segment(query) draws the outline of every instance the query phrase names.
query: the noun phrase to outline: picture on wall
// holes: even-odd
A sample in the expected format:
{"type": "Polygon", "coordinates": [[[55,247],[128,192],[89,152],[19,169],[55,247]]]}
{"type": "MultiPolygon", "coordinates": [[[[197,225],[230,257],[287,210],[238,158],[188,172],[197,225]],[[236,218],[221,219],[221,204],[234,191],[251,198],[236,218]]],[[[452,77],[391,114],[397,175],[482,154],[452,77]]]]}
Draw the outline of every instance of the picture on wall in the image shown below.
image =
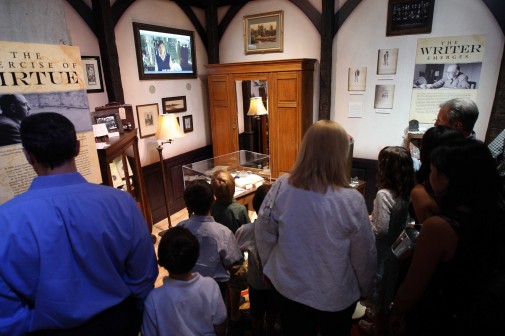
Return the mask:
{"type": "Polygon", "coordinates": [[[90,93],[104,92],[100,63],[100,60],[98,56],[81,56],[81,60],[87,92],[90,93]]]}
{"type": "Polygon", "coordinates": [[[375,92],[374,108],[377,109],[392,109],[393,107],[394,97],[395,85],[376,85],[375,92]]]}
{"type": "Polygon", "coordinates": [[[183,127],[184,133],[188,133],[193,131],[193,119],[192,115],[182,116],[183,122],[183,127]]]}
{"type": "Polygon", "coordinates": [[[140,80],[196,78],[197,76],[196,60],[194,42],[194,32],[185,30],[145,24],[133,22],[133,26],[138,69],[140,80]]]}
{"type": "Polygon", "coordinates": [[[348,91],[365,91],[366,87],[366,80],[367,68],[365,67],[351,67],[349,68],[348,79],[348,91]]]}
{"type": "Polygon", "coordinates": [[[244,16],[244,50],[245,54],[267,53],[283,51],[283,11],[275,11],[266,13],[244,16]]]}
{"type": "Polygon", "coordinates": [[[393,75],[397,73],[398,48],[394,48],[392,49],[379,49],[378,53],[377,66],[377,75],[393,75]]]}
{"type": "Polygon", "coordinates": [[[150,104],[140,105],[136,106],[139,128],[140,138],[144,138],[155,135],[158,127],[159,111],[157,102],[154,104],[150,104]]]}
{"type": "Polygon", "coordinates": [[[163,114],[182,112],[187,111],[186,98],[186,96],[178,96],[176,97],[162,98],[162,108],[163,114]]]}

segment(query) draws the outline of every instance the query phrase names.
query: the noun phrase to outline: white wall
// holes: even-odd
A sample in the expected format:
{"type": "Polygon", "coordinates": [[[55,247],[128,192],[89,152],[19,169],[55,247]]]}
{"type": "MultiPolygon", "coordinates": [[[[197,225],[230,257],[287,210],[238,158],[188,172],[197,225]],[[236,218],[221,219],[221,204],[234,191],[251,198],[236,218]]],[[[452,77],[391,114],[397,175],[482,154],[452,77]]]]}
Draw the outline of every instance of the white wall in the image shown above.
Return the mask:
{"type": "Polygon", "coordinates": [[[504,44],[504,36],[494,18],[482,0],[453,0],[435,1],[432,34],[407,35],[394,37],[385,37],[388,0],[362,1],[340,29],[334,41],[333,56],[337,64],[334,74],[332,108],[332,118],[342,124],[355,139],[354,157],[376,159],[381,148],[388,145],[401,145],[404,130],[408,125],[417,39],[422,38],[450,36],[476,35],[485,34],[487,39],[477,99],[480,114],[475,127],[477,138],[484,140],[491,111],[504,44]],[[392,80],[378,80],[376,73],[378,49],[388,49],[399,48],[397,73],[392,80]],[[377,114],[374,107],[375,84],[395,84],[394,104],[391,114],[377,114]],[[347,73],[350,66],[363,66],[368,67],[366,89],[364,95],[350,95],[347,89],[347,73]],[[349,102],[361,102],[363,106],[363,118],[348,118],[348,106],[349,102]]]}
{"type": "MultiPolygon", "coordinates": [[[[481,113],[475,128],[478,138],[484,139],[492,105],[504,43],[504,36],[494,18],[482,0],[445,0],[436,2],[432,34],[408,35],[393,37],[385,37],[388,0],[361,1],[334,38],[333,51],[333,73],[331,118],[342,124],[355,139],[354,157],[376,159],[378,152],[384,145],[401,145],[404,128],[408,125],[416,44],[418,38],[486,34],[487,41],[477,99],[481,113]],[[384,83],[376,78],[377,50],[386,48],[399,48],[399,57],[396,77],[384,84],[395,84],[395,101],[391,114],[376,114],[373,108],[375,85],[384,83]],[[368,68],[367,89],[363,95],[349,95],[347,88],[347,72],[349,66],[364,66],[368,68]],[[363,102],[363,118],[347,118],[348,104],[354,101],[363,102]],[[450,18],[466,18],[458,21],[450,18]]],[[[190,21],[177,5],[170,1],[158,0],[136,0],[124,14],[115,28],[121,75],[126,102],[134,106],[142,104],[157,103],[161,106],[161,98],[182,95],[187,97],[188,111],[177,116],[192,114],[194,121],[194,131],[170,145],[165,145],[164,159],[210,144],[211,140],[209,122],[205,64],[208,58],[203,44],[190,21]],[[132,25],[133,21],[195,31],[198,73],[198,79],[139,81],[138,76],[132,25]],[[151,84],[157,90],[153,94],[148,91],[151,84]],[[191,84],[191,90],[186,89],[187,84],[191,84]]],[[[320,35],[312,23],[298,7],[286,0],[257,0],[247,3],[230,23],[220,42],[220,62],[225,63],[300,58],[320,59],[320,35]],[[284,10],[284,52],[249,55],[244,55],[243,16],[279,10],[284,10]]],[[[98,45],[95,37],[65,0],[65,11],[73,45],[79,45],[83,54],[98,55],[98,45]]],[[[139,140],[142,165],[157,162],[156,141],[153,137],[139,140]]],[[[314,120],[317,119],[319,92],[319,63],[317,61],[314,82],[314,120]]],[[[107,99],[105,94],[89,94],[91,107],[105,104],[107,99]]],[[[198,18],[205,28],[203,11],[194,8],[198,18]]],[[[321,11],[321,0],[309,0],[317,10],[321,11]]],[[[227,7],[221,7],[218,12],[221,19],[225,14],[227,7]]],[[[338,0],[336,7],[342,6],[346,1],[338,0]]]]}

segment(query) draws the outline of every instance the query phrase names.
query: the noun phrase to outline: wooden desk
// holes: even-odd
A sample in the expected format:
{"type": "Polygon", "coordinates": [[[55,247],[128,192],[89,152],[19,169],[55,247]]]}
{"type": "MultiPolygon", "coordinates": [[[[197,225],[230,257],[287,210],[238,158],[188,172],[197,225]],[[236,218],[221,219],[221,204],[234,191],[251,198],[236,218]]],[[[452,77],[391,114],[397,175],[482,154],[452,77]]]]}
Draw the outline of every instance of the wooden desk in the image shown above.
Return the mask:
{"type": "MultiPolygon", "coordinates": [[[[244,205],[247,209],[253,211],[252,201],[256,190],[256,186],[252,188],[243,192],[235,197],[237,203],[244,205]]],[[[357,190],[359,192],[365,197],[366,189],[366,182],[361,180],[359,180],[357,185],[353,186],[353,188],[357,190]]]]}

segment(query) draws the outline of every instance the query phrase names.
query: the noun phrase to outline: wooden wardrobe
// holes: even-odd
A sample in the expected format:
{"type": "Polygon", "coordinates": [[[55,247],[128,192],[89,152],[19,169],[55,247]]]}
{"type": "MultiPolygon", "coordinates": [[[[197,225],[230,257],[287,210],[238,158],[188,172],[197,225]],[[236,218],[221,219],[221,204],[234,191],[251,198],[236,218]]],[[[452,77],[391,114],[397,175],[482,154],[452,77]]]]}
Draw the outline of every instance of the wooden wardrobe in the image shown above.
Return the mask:
{"type": "Polygon", "coordinates": [[[210,120],[212,133],[213,155],[218,156],[234,152],[239,150],[236,81],[255,80],[267,80],[268,99],[269,147],[271,177],[275,178],[290,171],[294,162],[305,131],[313,122],[313,75],[316,59],[290,59],[284,60],[237,63],[207,65],[210,112],[210,120]]]}

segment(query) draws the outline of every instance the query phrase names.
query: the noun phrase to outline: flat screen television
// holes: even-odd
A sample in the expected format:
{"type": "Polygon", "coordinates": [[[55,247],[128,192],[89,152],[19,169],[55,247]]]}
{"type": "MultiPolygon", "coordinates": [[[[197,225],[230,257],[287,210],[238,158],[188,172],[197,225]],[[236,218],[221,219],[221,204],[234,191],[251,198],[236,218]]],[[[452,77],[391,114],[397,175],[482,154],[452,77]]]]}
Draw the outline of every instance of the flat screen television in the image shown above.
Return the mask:
{"type": "Polygon", "coordinates": [[[133,22],[133,27],[138,70],[140,80],[197,78],[197,73],[194,40],[194,32],[185,30],[178,29],[133,22]]]}

